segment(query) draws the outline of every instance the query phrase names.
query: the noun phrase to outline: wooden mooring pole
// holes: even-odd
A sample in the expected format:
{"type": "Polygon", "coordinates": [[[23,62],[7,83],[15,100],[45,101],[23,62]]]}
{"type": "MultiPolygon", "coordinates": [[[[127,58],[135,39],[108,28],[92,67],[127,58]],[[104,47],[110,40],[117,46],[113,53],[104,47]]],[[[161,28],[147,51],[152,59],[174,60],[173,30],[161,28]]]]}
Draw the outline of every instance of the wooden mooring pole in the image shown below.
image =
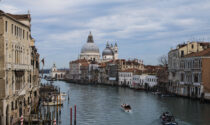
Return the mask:
{"type": "Polygon", "coordinates": [[[74,116],[75,114],[74,119],[74,125],[76,125],[76,105],[74,107],[75,109],[74,116]]]}
{"type": "Polygon", "coordinates": [[[70,125],[72,125],[72,106],[70,109],[70,125]]]}

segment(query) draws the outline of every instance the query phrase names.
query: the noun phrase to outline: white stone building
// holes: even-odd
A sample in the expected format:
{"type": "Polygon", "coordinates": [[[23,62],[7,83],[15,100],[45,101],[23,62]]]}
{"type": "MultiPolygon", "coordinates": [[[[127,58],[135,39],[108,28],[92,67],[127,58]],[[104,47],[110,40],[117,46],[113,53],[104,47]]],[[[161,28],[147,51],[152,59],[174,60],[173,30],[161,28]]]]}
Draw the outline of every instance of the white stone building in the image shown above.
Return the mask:
{"type": "Polygon", "coordinates": [[[151,87],[149,88],[156,86],[157,84],[157,77],[154,75],[150,75],[145,74],[141,75],[134,75],[133,78],[133,82],[131,86],[129,86],[133,88],[137,88],[140,89],[138,88],[145,89],[146,86],[151,87]]]}
{"type": "Polygon", "coordinates": [[[123,86],[131,86],[132,85],[133,77],[133,72],[127,71],[120,71],[118,74],[118,79],[119,77],[118,81],[118,85],[123,86]]]}
{"type": "Polygon", "coordinates": [[[51,78],[56,80],[60,80],[64,79],[66,74],[65,70],[58,70],[54,62],[52,69],[51,67],[51,69],[50,74],[51,78]]]}

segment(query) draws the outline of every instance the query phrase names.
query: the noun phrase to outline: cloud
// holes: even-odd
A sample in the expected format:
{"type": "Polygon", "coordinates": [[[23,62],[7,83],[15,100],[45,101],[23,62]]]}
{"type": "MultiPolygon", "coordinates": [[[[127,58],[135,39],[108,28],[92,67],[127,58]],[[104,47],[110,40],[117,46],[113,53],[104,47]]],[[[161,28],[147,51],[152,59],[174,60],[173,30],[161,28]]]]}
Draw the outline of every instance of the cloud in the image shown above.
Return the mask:
{"type": "Polygon", "coordinates": [[[53,62],[56,62],[58,66],[64,66],[68,67],[68,62],[77,58],[83,44],[86,42],[89,31],[92,31],[95,42],[99,47],[101,52],[103,50],[107,41],[114,43],[117,41],[119,46],[120,58],[137,57],[143,59],[146,64],[157,64],[157,59],[160,55],[167,54],[171,47],[175,47],[178,43],[190,40],[203,40],[210,41],[210,17],[206,16],[210,14],[210,1],[206,0],[199,1],[197,0],[108,0],[104,1],[98,0],[32,0],[3,0],[0,4],[0,9],[12,13],[26,13],[30,10],[32,17],[32,34],[36,41],[36,45],[42,57],[47,57],[49,64],[46,66],[50,67],[53,62]]]}
{"type": "MultiPolygon", "coordinates": [[[[14,6],[7,4],[0,4],[0,9],[1,9],[8,13],[16,13],[20,12],[20,9],[19,9],[14,6]]],[[[1,2],[1,1],[0,0],[0,2],[1,2]]]]}

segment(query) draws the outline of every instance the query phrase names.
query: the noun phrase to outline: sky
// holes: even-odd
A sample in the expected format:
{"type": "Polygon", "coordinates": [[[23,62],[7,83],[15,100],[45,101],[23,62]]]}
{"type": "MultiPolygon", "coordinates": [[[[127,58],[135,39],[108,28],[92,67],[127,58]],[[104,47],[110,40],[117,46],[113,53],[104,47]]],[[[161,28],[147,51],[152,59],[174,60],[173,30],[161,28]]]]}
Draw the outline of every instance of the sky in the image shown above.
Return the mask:
{"type": "Polygon", "coordinates": [[[119,49],[119,58],[127,59],[131,59],[135,58],[143,60],[145,65],[155,65],[159,63],[158,58],[163,55],[167,55],[168,52],[178,44],[190,41],[210,41],[210,0],[0,0],[0,10],[10,13],[17,14],[24,14],[30,12],[32,19],[31,23],[32,25],[32,37],[36,40],[35,44],[40,54],[40,59],[45,58],[45,64],[44,68],[50,68],[55,62],[58,68],[69,68],[69,61],[77,59],[83,44],[85,44],[90,31],[91,31],[95,42],[99,48],[101,53],[106,45],[107,41],[113,44],[117,42],[119,49]]]}

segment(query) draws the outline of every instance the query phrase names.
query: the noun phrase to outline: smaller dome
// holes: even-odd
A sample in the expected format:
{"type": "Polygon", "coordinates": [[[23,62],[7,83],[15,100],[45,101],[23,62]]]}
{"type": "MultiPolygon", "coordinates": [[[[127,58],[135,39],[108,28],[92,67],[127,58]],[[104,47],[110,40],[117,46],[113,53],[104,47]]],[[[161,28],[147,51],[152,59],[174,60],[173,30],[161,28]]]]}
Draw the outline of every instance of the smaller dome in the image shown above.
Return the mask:
{"type": "Polygon", "coordinates": [[[111,55],[112,57],[114,54],[114,53],[110,47],[107,41],[107,45],[105,49],[103,50],[102,55],[103,56],[111,55]]]}

